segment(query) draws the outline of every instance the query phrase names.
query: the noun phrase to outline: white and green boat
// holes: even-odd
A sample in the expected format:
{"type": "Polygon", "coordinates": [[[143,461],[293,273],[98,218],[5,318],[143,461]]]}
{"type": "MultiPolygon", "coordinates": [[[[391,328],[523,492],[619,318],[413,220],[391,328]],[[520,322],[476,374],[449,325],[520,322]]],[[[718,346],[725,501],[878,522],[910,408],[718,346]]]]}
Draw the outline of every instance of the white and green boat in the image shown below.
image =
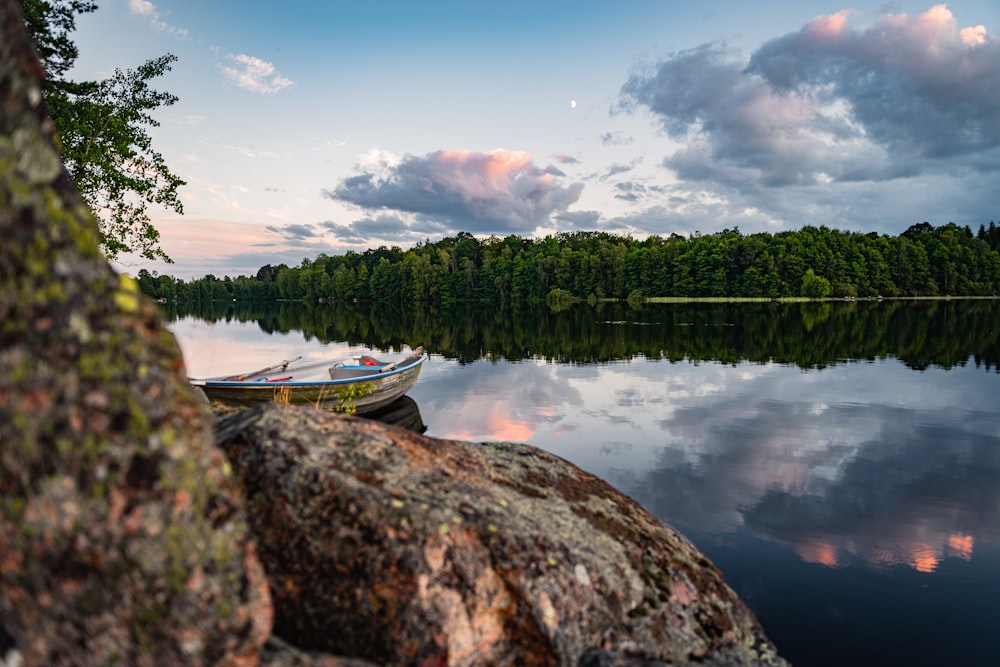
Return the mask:
{"type": "Polygon", "coordinates": [[[209,401],[233,407],[247,406],[272,401],[295,404],[309,404],[319,407],[363,414],[378,410],[406,394],[417,381],[422,365],[429,358],[419,346],[410,354],[398,360],[390,362],[363,355],[343,359],[300,362],[301,357],[283,361],[267,368],[227,376],[189,380],[192,385],[203,392],[209,401]]]}

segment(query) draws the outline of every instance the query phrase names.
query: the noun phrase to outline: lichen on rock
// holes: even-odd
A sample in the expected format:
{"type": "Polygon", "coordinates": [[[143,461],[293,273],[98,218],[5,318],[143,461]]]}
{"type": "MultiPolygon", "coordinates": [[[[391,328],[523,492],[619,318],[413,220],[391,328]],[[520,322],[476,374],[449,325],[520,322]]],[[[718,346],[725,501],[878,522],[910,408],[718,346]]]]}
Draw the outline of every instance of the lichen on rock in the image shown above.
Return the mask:
{"type": "Polygon", "coordinates": [[[511,443],[471,443],[430,438],[373,421],[277,404],[235,415],[220,425],[219,438],[245,488],[249,518],[274,595],[277,633],[299,646],[391,664],[479,665],[784,664],[747,608],[725,584],[720,573],[684,537],[606,483],[558,457],[526,445],[511,443]]]}

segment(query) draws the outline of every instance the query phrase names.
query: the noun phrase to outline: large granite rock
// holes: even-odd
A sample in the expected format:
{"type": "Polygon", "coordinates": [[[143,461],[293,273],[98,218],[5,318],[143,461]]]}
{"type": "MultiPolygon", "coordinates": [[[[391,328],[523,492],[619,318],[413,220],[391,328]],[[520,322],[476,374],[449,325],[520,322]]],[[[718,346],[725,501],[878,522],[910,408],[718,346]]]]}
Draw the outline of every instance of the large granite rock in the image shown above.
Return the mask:
{"type": "Polygon", "coordinates": [[[14,0],[0,1],[0,465],[0,660],[19,665],[145,665],[258,664],[259,648],[270,634],[271,606],[266,583],[242,514],[238,487],[232,482],[224,455],[214,446],[211,412],[189,391],[179,349],[155,307],[140,295],[133,279],[116,275],[98,250],[98,226],[62,169],[42,103],[42,74],[14,0]]]}
{"type": "Polygon", "coordinates": [[[526,665],[783,664],[750,612],[724,582],[718,570],[682,536],[604,482],[557,457],[525,445],[437,440],[368,420],[276,405],[231,416],[219,426],[218,436],[245,488],[248,516],[273,593],[276,633],[299,646],[395,665],[526,665]]]}

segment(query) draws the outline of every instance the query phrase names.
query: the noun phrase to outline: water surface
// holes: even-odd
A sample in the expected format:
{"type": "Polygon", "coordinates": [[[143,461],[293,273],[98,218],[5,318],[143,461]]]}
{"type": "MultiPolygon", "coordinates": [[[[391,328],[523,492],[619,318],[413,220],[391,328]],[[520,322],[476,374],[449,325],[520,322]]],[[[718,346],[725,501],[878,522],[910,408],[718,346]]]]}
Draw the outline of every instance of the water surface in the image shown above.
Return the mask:
{"type": "Polygon", "coordinates": [[[432,355],[411,395],[430,436],[471,440],[517,440],[555,453],[606,479],[685,534],[722,570],[728,583],[749,603],[784,656],[797,665],[999,665],[1000,661],[1000,379],[1000,304],[943,302],[935,304],[818,304],[656,307],[633,311],[624,307],[510,314],[452,312],[400,315],[395,323],[362,308],[343,313],[291,309],[264,317],[179,317],[172,322],[192,376],[228,373],[296,356],[340,356],[370,348],[390,355],[422,342],[432,355]]]}

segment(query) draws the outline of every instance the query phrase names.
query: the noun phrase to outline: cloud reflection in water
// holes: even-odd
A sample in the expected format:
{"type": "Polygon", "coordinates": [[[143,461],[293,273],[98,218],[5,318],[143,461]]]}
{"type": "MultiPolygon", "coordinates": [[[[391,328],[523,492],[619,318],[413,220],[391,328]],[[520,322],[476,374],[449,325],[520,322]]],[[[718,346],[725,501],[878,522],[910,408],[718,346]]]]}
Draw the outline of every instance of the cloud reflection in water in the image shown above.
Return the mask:
{"type": "Polygon", "coordinates": [[[805,561],[835,567],[861,559],[873,566],[905,564],[919,571],[933,571],[945,557],[970,558],[980,540],[1000,541],[1000,438],[995,417],[986,409],[996,390],[997,375],[972,368],[916,372],[893,360],[844,364],[817,372],[773,364],[672,363],[640,360],[594,367],[532,362],[468,365],[425,377],[413,392],[425,414],[437,414],[427,434],[476,440],[521,440],[552,451],[611,481],[661,517],[685,532],[722,535],[744,527],[760,538],[788,545],[805,561]]]}

